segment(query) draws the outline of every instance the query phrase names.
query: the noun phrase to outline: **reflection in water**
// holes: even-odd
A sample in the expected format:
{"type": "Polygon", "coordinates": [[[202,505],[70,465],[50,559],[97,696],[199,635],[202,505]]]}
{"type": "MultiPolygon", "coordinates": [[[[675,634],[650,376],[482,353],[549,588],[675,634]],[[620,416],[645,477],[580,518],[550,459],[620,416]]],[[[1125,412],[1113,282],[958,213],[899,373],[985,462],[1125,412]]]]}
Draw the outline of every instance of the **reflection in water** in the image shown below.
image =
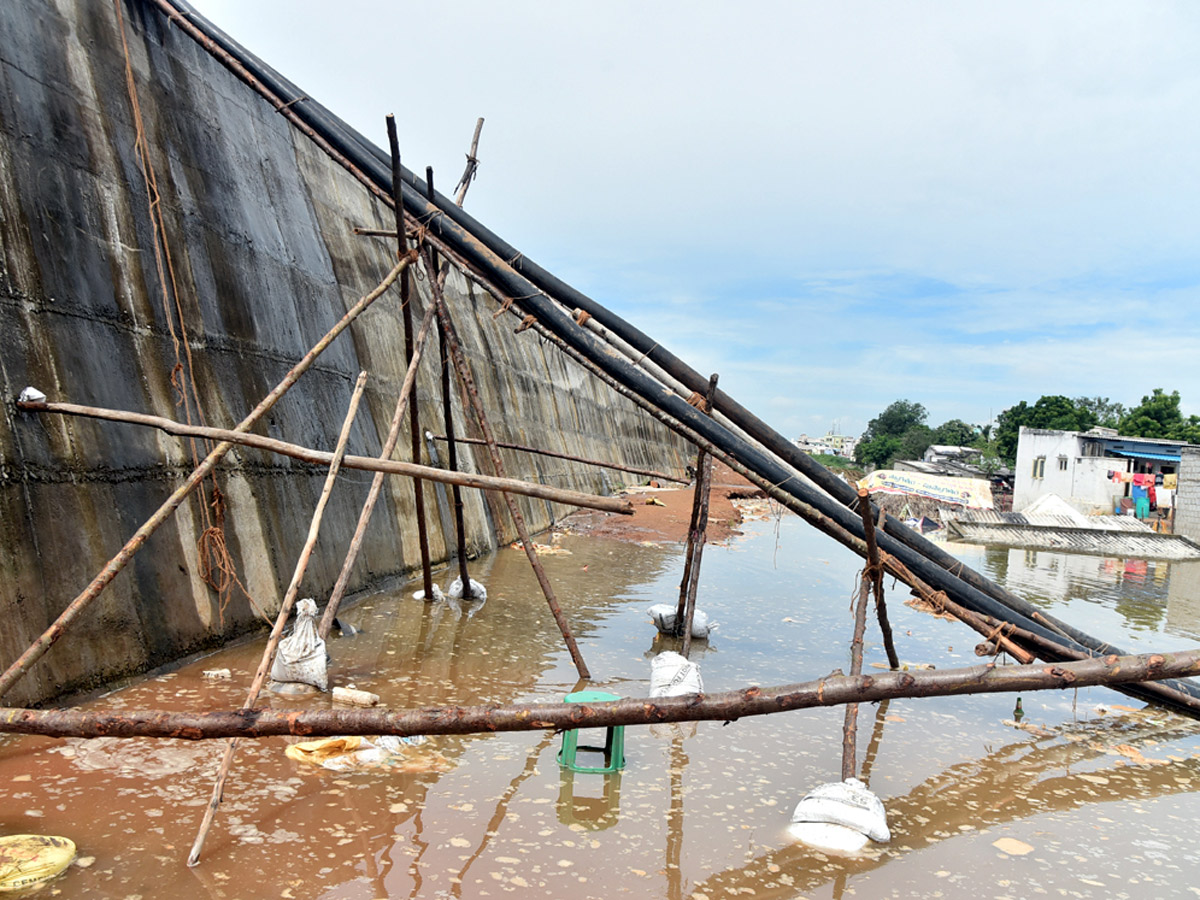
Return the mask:
{"type": "Polygon", "coordinates": [[[1043,550],[983,547],[949,542],[945,548],[992,579],[1006,585],[1011,591],[1043,607],[1057,606],[1055,614],[1088,631],[1092,630],[1081,618],[1106,623],[1105,628],[1144,634],[1167,633],[1193,639],[1200,637],[1200,602],[1197,598],[1200,581],[1200,560],[1176,561],[1110,558],[1043,550]]]}
{"type": "Polygon", "coordinates": [[[833,896],[839,896],[849,873],[858,876],[893,863],[896,859],[928,845],[1030,817],[1073,811],[1081,806],[1108,803],[1128,804],[1197,790],[1200,764],[1195,758],[1173,762],[1154,760],[1141,765],[1103,766],[1106,757],[1146,759],[1136,750],[1196,732],[1194,721],[1163,713],[1170,723],[1165,725],[1143,714],[1137,714],[1085,728],[1069,727],[1034,743],[1018,741],[978,759],[952,766],[903,795],[887,801],[895,848],[834,866],[835,872],[805,866],[818,852],[799,844],[766,853],[741,867],[718,874],[697,885],[696,890],[707,896],[737,895],[749,887],[757,897],[790,897],[833,881],[833,896]],[[804,873],[780,879],[777,873],[804,873]]]}
{"type": "MultiPolygon", "coordinates": [[[[860,774],[886,805],[894,840],[863,859],[836,859],[792,842],[786,833],[791,811],[809,786],[829,780],[840,768],[842,710],[814,710],[732,722],[626,729],[626,768],[618,775],[580,775],[559,768],[558,734],[534,732],[433,738],[426,745],[454,765],[423,767],[420,747],[398,767],[334,773],[286,758],[287,738],[243,742],[200,868],[182,864],[211,789],[221,743],[0,738],[0,830],[70,835],[95,865],[71,869],[57,885],[70,898],[202,896],[364,899],[384,897],[715,898],[731,897],[1029,896],[1040,892],[1099,897],[1183,895],[1200,877],[1200,858],[1191,839],[1199,809],[1196,723],[1170,715],[1115,706],[1125,699],[1101,688],[1069,693],[1024,694],[1022,730],[1012,729],[1014,696],[997,694],[877,704],[860,774]],[[999,837],[1013,837],[1034,849],[1018,859],[992,846],[999,837]]],[[[472,574],[488,583],[489,600],[478,608],[414,601],[400,590],[367,597],[343,615],[361,634],[330,640],[331,682],[376,692],[390,708],[553,701],[584,687],[633,697],[647,693],[651,657],[676,645],[656,632],[644,609],[676,597],[682,548],[567,537],[563,553],[542,560],[597,681],[582,686],[522,553],[506,549],[473,563],[472,574]]],[[[793,518],[784,518],[776,542],[773,523],[755,524],[746,538],[705,552],[700,599],[722,626],[710,642],[691,645],[709,691],[804,680],[847,665],[850,611],[860,561],[793,518]]],[[[1195,640],[1199,569],[1196,564],[1148,564],[1144,573],[1054,554],[995,551],[950,544],[951,550],[1088,631],[1138,650],[1188,646],[1195,640]]],[[[261,652],[261,643],[240,646],[94,701],[100,709],[214,709],[238,707],[261,652]],[[234,681],[205,681],[202,670],[229,667],[234,681]]],[[[901,659],[943,668],[974,664],[975,636],[960,626],[893,604],[892,620],[901,659]]],[[[277,707],[327,708],[328,695],[270,698],[277,707]]],[[[867,634],[866,667],[885,660],[873,625],[867,634]]]]}

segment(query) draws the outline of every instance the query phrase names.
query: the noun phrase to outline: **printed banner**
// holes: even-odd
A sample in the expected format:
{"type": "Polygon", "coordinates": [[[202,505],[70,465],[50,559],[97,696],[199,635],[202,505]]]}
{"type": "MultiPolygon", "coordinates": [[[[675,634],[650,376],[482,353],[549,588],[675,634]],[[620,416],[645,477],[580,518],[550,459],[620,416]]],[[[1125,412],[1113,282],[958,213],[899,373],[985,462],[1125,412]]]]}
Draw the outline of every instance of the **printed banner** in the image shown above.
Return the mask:
{"type": "Polygon", "coordinates": [[[924,475],[916,472],[889,470],[877,470],[858,482],[858,487],[873,491],[916,495],[944,503],[962,505],[970,508],[994,509],[989,482],[984,479],[924,475]]]}

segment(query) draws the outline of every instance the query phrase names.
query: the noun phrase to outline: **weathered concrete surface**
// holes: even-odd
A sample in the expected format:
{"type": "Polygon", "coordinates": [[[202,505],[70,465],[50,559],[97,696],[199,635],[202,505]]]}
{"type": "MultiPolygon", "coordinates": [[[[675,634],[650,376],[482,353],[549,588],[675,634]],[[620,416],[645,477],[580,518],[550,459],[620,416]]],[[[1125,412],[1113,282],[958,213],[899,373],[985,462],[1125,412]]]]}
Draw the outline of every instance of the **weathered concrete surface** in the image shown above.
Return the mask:
{"type": "MultiPolygon", "coordinates": [[[[192,468],[192,450],[180,440],[131,426],[20,413],[12,400],[27,383],[58,399],[184,418],[170,380],[177,360],[156,264],[146,184],[135,150],[136,134],[116,10],[108,2],[9,0],[0,7],[0,386],[5,402],[0,448],[0,663],[6,666],[49,624],[192,468]]],[[[177,353],[184,363],[189,348],[204,417],[209,424],[230,426],[239,421],[356,299],[377,284],[395,259],[392,242],[352,236],[351,226],[389,227],[392,214],[185,36],[138,0],[125,0],[124,13],[129,55],[161,202],[186,340],[177,353]]],[[[207,523],[199,498],[193,498],[162,528],[68,634],[5,699],[30,704],[159,665],[253,627],[256,615],[238,590],[222,614],[215,592],[201,580],[197,540],[207,523]]],[[[447,283],[453,313],[499,439],[681,472],[690,454],[661,427],[528,333],[513,335],[511,318],[492,319],[497,302],[456,272],[447,283]]],[[[382,298],[335,343],[260,425],[261,432],[313,447],[332,448],[357,371],[371,372],[367,396],[350,440],[350,453],[378,454],[405,369],[398,292],[382,298]]],[[[323,480],[322,470],[243,449],[230,454],[217,479],[227,502],[226,539],[241,579],[260,607],[270,614],[288,581],[323,480]]],[[[367,536],[350,589],[361,589],[418,565],[411,483],[391,480],[367,536]]],[[[364,473],[344,473],[333,496],[302,592],[322,598],[335,580],[371,478],[364,473]]],[[[621,475],[504,451],[509,474],[599,493],[621,482],[621,475]]],[[[470,548],[481,551],[514,537],[502,504],[464,493],[470,548]]],[[[442,430],[435,341],[418,380],[422,422],[442,430]]],[[[436,490],[426,490],[433,555],[444,559],[448,541],[436,490]]],[[[521,497],[518,501],[532,529],[544,528],[567,510],[521,497]]],[[[485,465],[484,451],[463,448],[464,466],[485,465]]],[[[424,282],[418,282],[417,319],[427,300],[424,282]]]]}

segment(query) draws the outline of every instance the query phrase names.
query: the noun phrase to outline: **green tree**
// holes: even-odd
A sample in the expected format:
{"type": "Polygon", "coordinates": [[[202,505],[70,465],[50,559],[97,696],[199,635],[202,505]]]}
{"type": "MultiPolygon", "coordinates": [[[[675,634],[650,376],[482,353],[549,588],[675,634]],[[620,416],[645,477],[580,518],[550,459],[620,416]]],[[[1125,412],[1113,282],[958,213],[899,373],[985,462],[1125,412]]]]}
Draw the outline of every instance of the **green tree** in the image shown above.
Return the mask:
{"type": "Polygon", "coordinates": [[[1076,408],[1091,413],[1095,420],[1094,424],[1110,428],[1119,428],[1120,421],[1128,413],[1122,403],[1111,401],[1105,397],[1076,397],[1073,402],[1076,408]]]}
{"type": "Polygon", "coordinates": [[[1001,412],[997,419],[995,434],[999,455],[1011,465],[1015,461],[1020,427],[1073,431],[1086,431],[1097,423],[1096,413],[1086,405],[1082,406],[1062,395],[1044,395],[1031,407],[1025,400],[1001,412]]]}
{"type": "Polygon", "coordinates": [[[901,441],[899,437],[888,435],[880,435],[868,440],[862,440],[856,445],[855,456],[857,462],[877,468],[886,468],[900,451],[901,441]]]}
{"type": "Polygon", "coordinates": [[[1160,388],[1155,388],[1150,396],[1143,396],[1141,403],[1127,412],[1120,422],[1119,430],[1123,435],[1140,437],[1170,439],[1187,439],[1185,438],[1173,438],[1172,434],[1184,431],[1190,422],[1184,420],[1179,408],[1180,396],[1177,390],[1168,395],[1160,388]]]}
{"type": "Polygon", "coordinates": [[[919,424],[911,427],[901,436],[898,456],[904,459],[921,459],[923,455],[930,445],[934,443],[934,430],[924,425],[919,424]]]}
{"type": "Polygon", "coordinates": [[[977,429],[960,419],[951,419],[934,429],[932,439],[933,444],[953,446],[969,446],[976,436],[977,429]]]}
{"type": "Polygon", "coordinates": [[[906,400],[896,400],[869,423],[856,448],[855,457],[859,463],[885,469],[898,456],[913,458],[920,457],[932,441],[932,431],[924,424],[927,414],[923,405],[906,400]]]}
{"type": "Polygon", "coordinates": [[[924,425],[927,413],[923,405],[905,400],[897,400],[892,403],[877,417],[869,421],[864,437],[869,440],[879,435],[901,436],[912,427],[916,425],[924,425]]]}
{"type": "Polygon", "coordinates": [[[1019,436],[1019,430],[1022,425],[1028,425],[1032,409],[1026,401],[1022,401],[1014,406],[1002,411],[997,417],[996,421],[995,436],[996,446],[999,456],[1011,465],[1015,460],[1016,452],[1019,436]]]}

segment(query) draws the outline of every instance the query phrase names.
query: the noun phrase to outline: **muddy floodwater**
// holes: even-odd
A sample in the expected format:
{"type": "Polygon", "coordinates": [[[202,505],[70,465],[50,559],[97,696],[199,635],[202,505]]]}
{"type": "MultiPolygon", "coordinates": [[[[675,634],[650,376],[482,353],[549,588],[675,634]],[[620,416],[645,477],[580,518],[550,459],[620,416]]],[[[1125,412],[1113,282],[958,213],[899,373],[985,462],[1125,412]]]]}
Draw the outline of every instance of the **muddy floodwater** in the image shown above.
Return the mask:
{"type": "MultiPolygon", "coordinates": [[[[625,769],[617,775],[565,775],[555,760],[561,738],[542,732],[432,738],[379,768],[337,773],[284,755],[291,738],[243,741],[200,866],[185,867],[224,743],[0,738],[0,833],[47,833],[72,837],[82,860],[38,894],[74,898],[545,898],[1052,897],[1191,897],[1200,883],[1200,724],[1101,688],[1023,695],[1024,718],[1017,728],[1011,694],[896,701],[860,710],[859,759],[864,778],[887,806],[893,840],[855,859],[827,855],[795,842],[786,829],[793,807],[810,788],[840,777],[841,708],[663,729],[627,728],[625,769]]],[[[362,634],[330,640],[332,683],[376,692],[389,707],[552,701],[577,688],[574,670],[522,552],[506,548],[473,566],[490,591],[485,605],[464,608],[413,601],[409,587],[367,597],[343,615],[362,634]]],[[[720,624],[710,641],[692,647],[709,691],[801,681],[847,666],[857,558],[795,518],[748,522],[743,537],[705,551],[699,606],[720,624]]],[[[1055,614],[1135,652],[1192,647],[1200,640],[1200,571],[1195,564],[1152,563],[948,544],[952,552],[1055,614]]],[[[683,561],[677,544],[632,544],[566,535],[543,561],[599,687],[624,696],[646,695],[652,655],[673,644],[658,638],[644,610],[653,603],[674,602],[683,561]]],[[[92,701],[98,709],[214,709],[240,706],[261,652],[262,641],[228,650],[92,701]],[[208,681],[203,671],[229,667],[232,681],[208,681]]],[[[897,586],[889,601],[901,660],[943,668],[975,664],[973,631],[902,605],[908,594],[897,586]]],[[[876,627],[870,627],[866,666],[885,662],[876,627]]],[[[275,707],[326,706],[329,700],[271,696],[275,707]]]]}

